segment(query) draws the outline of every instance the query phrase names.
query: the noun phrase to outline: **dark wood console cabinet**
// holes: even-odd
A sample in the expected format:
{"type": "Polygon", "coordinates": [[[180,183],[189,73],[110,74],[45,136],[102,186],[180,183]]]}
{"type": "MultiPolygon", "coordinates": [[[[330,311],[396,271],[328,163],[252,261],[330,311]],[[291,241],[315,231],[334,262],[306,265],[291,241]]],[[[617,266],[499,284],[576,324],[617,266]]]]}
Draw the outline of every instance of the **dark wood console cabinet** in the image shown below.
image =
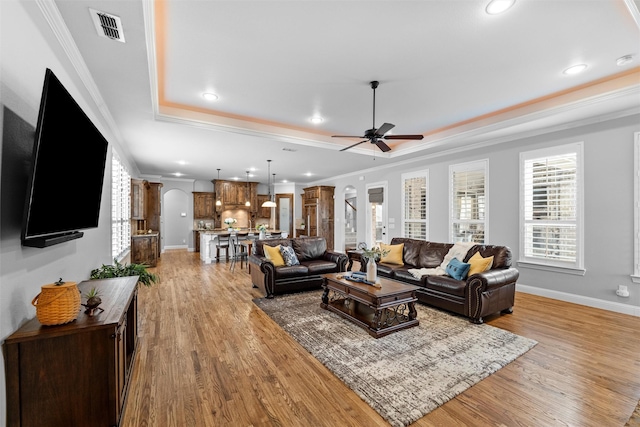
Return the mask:
{"type": "Polygon", "coordinates": [[[77,285],[82,295],[95,286],[101,293],[103,311],[91,317],[85,314],[83,306],[77,319],[64,325],[42,326],[36,318],[29,321],[4,341],[7,407],[7,426],[62,426],[69,427],[100,426],[111,427],[119,424],[124,407],[137,346],[137,276],[120,278],[85,281],[77,285]]]}

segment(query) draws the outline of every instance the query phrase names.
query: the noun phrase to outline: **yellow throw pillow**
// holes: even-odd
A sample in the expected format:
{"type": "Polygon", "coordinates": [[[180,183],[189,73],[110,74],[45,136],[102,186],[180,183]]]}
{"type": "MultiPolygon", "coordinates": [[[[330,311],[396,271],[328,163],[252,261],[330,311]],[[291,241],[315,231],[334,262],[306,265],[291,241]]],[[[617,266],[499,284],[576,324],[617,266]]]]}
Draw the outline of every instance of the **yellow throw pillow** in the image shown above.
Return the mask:
{"type": "Polygon", "coordinates": [[[281,254],[280,248],[281,244],[274,247],[264,244],[263,248],[266,258],[271,261],[275,267],[285,266],[285,262],[281,254]]]}
{"type": "Polygon", "coordinates": [[[474,274],[481,273],[488,270],[492,267],[494,258],[493,256],[484,258],[480,255],[480,252],[477,252],[467,261],[471,266],[467,276],[471,276],[474,274]]]}
{"type": "Polygon", "coordinates": [[[385,244],[381,242],[380,247],[381,251],[387,250],[389,251],[386,256],[382,257],[380,262],[385,263],[392,264],[403,265],[403,250],[404,244],[390,245],[385,244]]]}

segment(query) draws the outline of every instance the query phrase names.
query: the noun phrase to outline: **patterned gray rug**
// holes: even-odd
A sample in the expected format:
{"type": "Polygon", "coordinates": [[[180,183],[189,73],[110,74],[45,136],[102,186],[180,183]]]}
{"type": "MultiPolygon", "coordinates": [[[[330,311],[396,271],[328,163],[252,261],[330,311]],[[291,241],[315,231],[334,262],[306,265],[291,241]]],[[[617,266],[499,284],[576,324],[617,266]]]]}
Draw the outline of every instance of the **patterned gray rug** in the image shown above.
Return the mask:
{"type": "Polygon", "coordinates": [[[365,401],[393,426],[407,426],[509,363],[535,346],[537,342],[488,325],[474,325],[465,318],[417,304],[419,326],[400,331],[378,339],[373,338],[363,329],[333,313],[321,308],[321,290],[303,293],[278,296],[273,299],[255,299],[254,303],[365,401]]]}

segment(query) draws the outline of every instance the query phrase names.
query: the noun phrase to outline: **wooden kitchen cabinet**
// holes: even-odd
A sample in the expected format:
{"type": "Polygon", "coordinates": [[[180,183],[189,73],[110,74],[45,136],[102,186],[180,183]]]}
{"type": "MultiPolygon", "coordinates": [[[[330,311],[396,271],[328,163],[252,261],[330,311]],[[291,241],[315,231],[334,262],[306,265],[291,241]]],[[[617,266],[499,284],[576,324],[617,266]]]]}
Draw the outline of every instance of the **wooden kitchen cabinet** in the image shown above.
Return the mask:
{"type": "Polygon", "coordinates": [[[264,202],[269,200],[269,195],[257,195],[257,217],[263,219],[269,219],[271,218],[271,214],[272,208],[265,208],[261,206],[264,202]]]}
{"type": "Polygon", "coordinates": [[[131,179],[131,219],[136,220],[145,220],[147,213],[147,190],[150,188],[149,183],[145,180],[131,179]]]}
{"type": "Polygon", "coordinates": [[[119,425],[132,375],[138,340],[137,299],[137,276],[84,281],[77,285],[82,295],[94,287],[100,291],[102,299],[102,311],[89,317],[82,307],[77,319],[64,325],[44,326],[34,317],[4,341],[7,407],[7,427],[52,426],[83,427],[88,425],[110,427],[119,425]]]}
{"type": "Polygon", "coordinates": [[[251,213],[255,214],[258,208],[257,191],[257,183],[255,182],[236,181],[232,181],[216,180],[214,185],[215,187],[215,193],[220,199],[222,206],[222,210],[243,209],[247,209],[245,204],[248,198],[251,205],[248,209],[251,213]]]}
{"type": "Polygon", "coordinates": [[[331,186],[316,186],[304,189],[303,200],[303,218],[305,222],[306,235],[324,237],[327,243],[327,250],[333,250],[334,246],[334,193],[335,187],[331,186]]]}
{"type": "Polygon", "coordinates": [[[152,233],[150,234],[144,234],[132,236],[131,259],[131,263],[144,264],[150,267],[156,267],[159,256],[159,233],[152,233]]]}
{"type": "Polygon", "coordinates": [[[213,219],[215,214],[215,194],[211,192],[193,192],[194,204],[194,219],[213,219]]]}

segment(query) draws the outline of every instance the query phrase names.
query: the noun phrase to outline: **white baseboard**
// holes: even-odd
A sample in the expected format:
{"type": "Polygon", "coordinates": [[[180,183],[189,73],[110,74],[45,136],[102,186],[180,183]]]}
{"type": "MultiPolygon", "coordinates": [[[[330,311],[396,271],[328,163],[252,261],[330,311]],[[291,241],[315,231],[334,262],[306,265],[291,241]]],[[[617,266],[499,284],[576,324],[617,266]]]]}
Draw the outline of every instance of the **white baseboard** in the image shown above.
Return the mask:
{"type": "Polygon", "coordinates": [[[186,245],[169,245],[164,247],[164,250],[171,249],[186,249],[189,247],[186,245]]]}
{"type": "Polygon", "coordinates": [[[640,317],[640,307],[632,305],[609,301],[552,290],[545,289],[521,284],[517,283],[516,286],[516,290],[520,292],[532,294],[568,302],[587,306],[606,310],[619,313],[631,315],[640,317]]]}

